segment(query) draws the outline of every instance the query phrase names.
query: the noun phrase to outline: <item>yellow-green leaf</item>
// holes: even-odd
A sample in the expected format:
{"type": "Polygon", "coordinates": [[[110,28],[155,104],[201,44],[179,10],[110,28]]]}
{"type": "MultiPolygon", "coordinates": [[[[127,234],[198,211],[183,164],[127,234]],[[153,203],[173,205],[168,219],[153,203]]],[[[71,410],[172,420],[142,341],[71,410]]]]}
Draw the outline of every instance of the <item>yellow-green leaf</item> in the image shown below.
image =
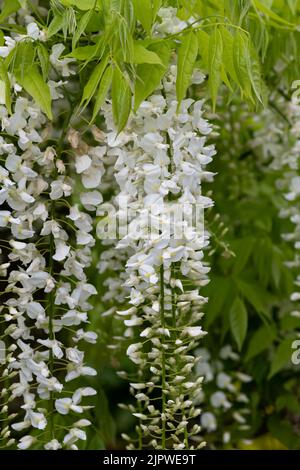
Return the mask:
{"type": "Polygon", "coordinates": [[[112,74],[113,70],[111,66],[108,66],[102,76],[96,95],[96,99],[91,122],[93,122],[97,115],[100,109],[104,102],[111,84],[112,80],[112,74]]]}
{"type": "Polygon", "coordinates": [[[51,100],[51,96],[49,87],[47,83],[45,83],[41,75],[37,66],[33,64],[26,72],[26,74],[18,74],[17,79],[20,84],[26,91],[35,101],[39,105],[41,109],[47,116],[50,120],[52,119],[51,100]]]}
{"type": "Polygon", "coordinates": [[[147,49],[142,45],[135,42],[133,45],[133,62],[136,64],[148,63],[149,64],[158,64],[163,65],[160,58],[159,57],[156,53],[147,49]]]}
{"type": "Polygon", "coordinates": [[[86,11],[83,15],[78,23],[77,27],[72,39],[72,50],[75,48],[77,43],[81,36],[84,32],[87,26],[92,15],[93,11],[91,8],[90,10],[86,11]]]}
{"type": "Polygon", "coordinates": [[[239,84],[239,82],[234,65],[233,56],[233,37],[231,33],[229,32],[227,28],[223,27],[221,27],[221,31],[223,44],[223,63],[226,71],[234,81],[238,84],[239,84]]]}
{"type": "Polygon", "coordinates": [[[162,3],[162,0],[133,0],[134,9],[135,15],[137,19],[142,25],[145,30],[149,33],[158,11],[162,3]]]}
{"type": "Polygon", "coordinates": [[[116,124],[118,133],[124,128],[127,122],[130,113],[132,96],[130,87],[128,81],[120,71],[118,68],[115,68],[113,72],[112,85],[112,89],[111,93],[112,97],[112,103],[113,115],[115,123],[116,124]]]}
{"type": "Polygon", "coordinates": [[[235,36],[233,42],[233,61],[235,70],[239,85],[243,93],[250,99],[252,99],[251,84],[249,73],[249,64],[248,60],[249,54],[248,37],[243,33],[238,32],[235,36]]]}
{"type": "Polygon", "coordinates": [[[212,100],[213,110],[215,110],[218,91],[221,83],[222,64],[223,54],[223,45],[221,33],[219,28],[215,28],[215,29],[210,37],[208,64],[209,76],[209,86],[212,100]]]}
{"type": "Polygon", "coordinates": [[[296,25],[294,25],[275,13],[275,12],[270,9],[260,1],[258,0],[253,0],[253,3],[257,9],[263,13],[271,19],[280,24],[283,24],[287,26],[293,27],[296,25]]]}
{"type": "Polygon", "coordinates": [[[100,81],[103,74],[107,66],[108,62],[108,55],[106,55],[99,64],[96,65],[90,77],[83,90],[83,93],[80,105],[80,108],[83,104],[85,108],[95,93],[100,81]]]}
{"type": "Polygon", "coordinates": [[[178,52],[177,74],[176,85],[176,91],[177,95],[178,107],[185,96],[188,88],[190,84],[195,62],[197,57],[198,51],[198,39],[196,33],[192,31],[184,35],[183,39],[178,52]]]}
{"type": "Polygon", "coordinates": [[[0,23],[3,23],[5,19],[13,13],[15,13],[20,7],[20,2],[19,4],[18,0],[6,0],[3,2],[3,6],[1,10],[0,17],[0,23]]]}
{"type": "Polygon", "coordinates": [[[203,59],[203,63],[205,68],[208,69],[209,65],[209,46],[210,38],[208,34],[204,31],[200,30],[197,32],[198,38],[198,47],[199,53],[203,59]]]}
{"type": "Polygon", "coordinates": [[[137,76],[135,82],[135,94],[134,109],[137,110],[142,101],[148,97],[160,84],[161,80],[165,73],[169,64],[170,52],[170,44],[165,42],[157,45],[154,44],[149,47],[160,56],[163,65],[155,64],[154,65],[148,64],[141,64],[137,66],[136,71],[137,76]]]}
{"type": "Polygon", "coordinates": [[[10,115],[11,113],[11,100],[10,87],[10,83],[7,71],[4,63],[2,59],[0,61],[0,76],[2,96],[1,97],[2,104],[5,104],[9,113],[10,115]]]}

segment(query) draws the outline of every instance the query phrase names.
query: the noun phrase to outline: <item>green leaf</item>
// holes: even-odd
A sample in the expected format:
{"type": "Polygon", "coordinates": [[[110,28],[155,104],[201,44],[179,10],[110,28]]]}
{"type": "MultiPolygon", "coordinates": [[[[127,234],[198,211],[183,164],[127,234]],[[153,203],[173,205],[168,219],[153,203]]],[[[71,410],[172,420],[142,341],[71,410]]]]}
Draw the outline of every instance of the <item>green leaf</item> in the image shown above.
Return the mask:
{"type": "Polygon", "coordinates": [[[158,54],[163,64],[163,66],[159,65],[141,64],[137,66],[136,71],[137,76],[135,83],[135,91],[134,110],[137,110],[142,101],[147,98],[150,94],[156,90],[160,84],[161,80],[165,73],[169,64],[170,54],[170,43],[164,42],[165,43],[154,44],[148,47],[149,48],[158,54]]]}
{"type": "Polygon", "coordinates": [[[298,397],[292,394],[288,393],[285,394],[280,396],[279,396],[276,401],[276,407],[278,411],[280,411],[285,408],[295,414],[300,414],[300,405],[298,397]]]}
{"type": "Polygon", "coordinates": [[[230,311],[230,326],[232,334],[236,341],[239,351],[241,350],[246,334],[247,330],[248,318],[247,311],[243,301],[238,297],[236,297],[235,301],[234,301],[230,311]]]}
{"type": "Polygon", "coordinates": [[[107,66],[108,62],[108,55],[106,55],[100,63],[96,65],[90,77],[83,90],[83,93],[81,101],[79,106],[81,109],[81,107],[85,108],[90,101],[91,99],[94,95],[98,86],[102,76],[107,66]]]}
{"type": "Polygon", "coordinates": [[[199,53],[201,56],[203,60],[204,67],[208,70],[209,64],[209,54],[210,38],[208,34],[204,31],[200,30],[197,32],[198,38],[198,47],[199,53]]]}
{"type": "Polygon", "coordinates": [[[62,15],[55,15],[52,20],[49,26],[48,25],[47,37],[50,38],[63,28],[63,25],[64,19],[62,15]]]}
{"type": "Polygon", "coordinates": [[[295,25],[285,20],[285,19],[278,15],[262,3],[261,1],[257,0],[253,0],[253,3],[257,9],[258,10],[262,12],[271,19],[280,24],[283,24],[287,26],[294,27],[295,25]]]}
{"type": "Polygon", "coordinates": [[[223,44],[223,63],[226,71],[234,81],[238,84],[239,84],[239,82],[234,65],[233,54],[233,37],[231,33],[229,32],[227,28],[223,27],[221,27],[221,31],[223,44]]]}
{"type": "Polygon", "coordinates": [[[16,12],[20,7],[20,2],[19,4],[18,0],[6,0],[3,2],[3,6],[1,10],[0,17],[0,23],[3,23],[6,19],[8,17],[12,14],[16,12]]]}
{"type": "MultiPolygon", "coordinates": [[[[296,430],[294,425],[291,421],[293,420],[282,419],[282,415],[278,415],[277,413],[273,413],[268,419],[267,424],[268,428],[273,436],[277,439],[282,443],[282,447],[285,446],[285,450],[299,450],[300,446],[299,441],[299,434],[296,430]]],[[[277,449],[281,449],[278,446],[277,449]]]]}
{"type": "Polygon", "coordinates": [[[296,330],[300,329],[300,318],[296,316],[291,315],[291,314],[289,311],[288,314],[284,315],[280,322],[280,326],[283,331],[290,330],[296,330]]]}
{"type": "Polygon", "coordinates": [[[264,322],[267,316],[269,318],[269,312],[266,303],[269,299],[268,293],[255,282],[249,282],[239,279],[235,279],[236,283],[240,292],[254,308],[258,313],[263,315],[264,322]]]}
{"type": "Polygon", "coordinates": [[[269,380],[271,378],[284,368],[291,362],[291,358],[293,350],[292,349],[292,345],[294,338],[286,338],[280,343],[275,352],[275,354],[271,363],[271,366],[270,371],[268,376],[269,380]]]}
{"type": "Polygon", "coordinates": [[[39,60],[41,66],[42,74],[44,81],[46,81],[48,77],[49,68],[50,64],[48,51],[47,50],[43,44],[39,42],[37,47],[37,51],[39,60]]]}
{"type": "Polygon", "coordinates": [[[79,10],[83,10],[83,11],[92,9],[95,7],[100,7],[101,5],[101,0],[61,0],[61,3],[65,5],[66,6],[74,6],[78,8],[79,10]]]}
{"type": "Polygon", "coordinates": [[[260,61],[257,53],[252,43],[248,38],[247,44],[248,48],[247,53],[247,59],[248,71],[252,88],[256,97],[261,104],[263,104],[262,93],[262,81],[260,61]]]}
{"type": "Polygon", "coordinates": [[[231,247],[236,256],[234,260],[233,274],[236,275],[243,271],[247,263],[252,252],[253,247],[254,243],[254,239],[252,238],[242,238],[242,239],[235,241],[231,244],[231,247]]]}
{"type": "Polygon", "coordinates": [[[156,53],[147,49],[142,45],[135,42],[133,45],[133,62],[136,64],[141,64],[145,63],[152,64],[158,64],[163,65],[160,58],[159,57],[156,53]]]}
{"type": "Polygon", "coordinates": [[[90,45],[81,47],[74,49],[69,55],[68,53],[68,57],[72,57],[83,61],[90,59],[92,59],[95,55],[98,49],[98,45],[96,44],[94,45],[90,45]]]}
{"type": "Polygon", "coordinates": [[[10,83],[7,71],[3,59],[1,59],[0,62],[0,77],[1,85],[3,89],[3,95],[4,100],[3,100],[10,115],[11,113],[11,100],[10,87],[10,83]]]}
{"type": "Polygon", "coordinates": [[[118,133],[120,133],[125,126],[127,122],[130,113],[132,96],[130,87],[128,81],[120,71],[118,68],[115,68],[113,72],[112,85],[112,89],[111,93],[112,97],[112,103],[113,115],[115,123],[116,124],[118,133]]]}
{"type": "Polygon", "coordinates": [[[216,319],[219,316],[223,313],[223,308],[229,294],[230,289],[231,285],[229,280],[223,277],[218,277],[214,276],[210,283],[206,288],[205,295],[208,295],[209,301],[208,300],[207,311],[205,317],[205,328],[208,328],[216,319]]]}
{"type": "Polygon", "coordinates": [[[93,12],[93,10],[89,10],[85,12],[81,18],[78,24],[75,32],[72,39],[72,50],[74,50],[78,41],[85,30],[88,24],[93,12]]]}
{"type": "Polygon", "coordinates": [[[223,45],[221,33],[219,28],[215,28],[211,36],[210,36],[208,65],[209,77],[209,86],[212,100],[213,110],[215,110],[216,106],[216,102],[219,88],[221,83],[222,62],[223,52],[223,45]]]}
{"type": "Polygon", "coordinates": [[[258,355],[262,352],[270,347],[276,337],[276,331],[272,327],[264,325],[255,332],[251,338],[248,347],[245,358],[245,361],[248,361],[258,355]]]}
{"type": "Polygon", "coordinates": [[[293,15],[296,15],[297,11],[298,1],[296,0],[287,0],[288,5],[293,15]]]}
{"type": "Polygon", "coordinates": [[[17,73],[23,76],[23,75],[27,74],[28,70],[34,65],[36,50],[33,45],[31,41],[26,40],[18,43],[15,47],[6,58],[6,63],[9,68],[13,73],[17,73]]]}
{"type": "Polygon", "coordinates": [[[142,25],[145,30],[149,33],[151,31],[152,25],[156,17],[158,11],[162,3],[162,0],[133,0],[134,11],[137,19],[142,25]]]}
{"type": "Polygon", "coordinates": [[[33,98],[50,120],[52,119],[51,100],[50,90],[48,85],[44,81],[41,75],[37,66],[33,65],[23,76],[21,74],[17,76],[17,79],[20,84],[33,98]]]}
{"type": "Polygon", "coordinates": [[[233,61],[237,79],[241,89],[244,94],[250,99],[252,98],[251,87],[251,80],[249,74],[249,61],[248,57],[249,52],[248,45],[248,37],[244,33],[236,33],[233,42],[233,61]]]}
{"type": "Polygon", "coordinates": [[[112,76],[113,70],[111,66],[108,66],[102,76],[96,95],[96,99],[91,122],[93,122],[97,115],[100,109],[104,102],[111,84],[112,80],[112,76]]]}
{"type": "Polygon", "coordinates": [[[176,85],[176,90],[177,96],[178,106],[179,108],[181,102],[184,98],[186,94],[187,89],[190,85],[192,75],[194,67],[198,52],[198,39],[196,33],[192,31],[184,35],[181,45],[178,52],[177,74],[176,85]]]}

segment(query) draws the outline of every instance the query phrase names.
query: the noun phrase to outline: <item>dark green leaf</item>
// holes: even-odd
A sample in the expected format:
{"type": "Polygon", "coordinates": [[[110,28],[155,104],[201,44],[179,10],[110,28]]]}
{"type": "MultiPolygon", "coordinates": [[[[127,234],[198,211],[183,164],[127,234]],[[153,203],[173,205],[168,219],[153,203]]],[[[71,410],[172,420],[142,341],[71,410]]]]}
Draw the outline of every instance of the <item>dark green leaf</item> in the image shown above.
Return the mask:
{"type": "Polygon", "coordinates": [[[282,340],[275,352],[273,359],[271,363],[271,368],[268,376],[269,380],[271,378],[275,375],[281,370],[286,367],[291,363],[291,358],[293,350],[292,349],[293,338],[285,338],[287,339],[282,340]]]}
{"type": "Polygon", "coordinates": [[[232,334],[236,341],[239,350],[241,350],[246,334],[247,330],[248,318],[247,311],[243,301],[238,297],[236,297],[231,308],[230,313],[230,326],[232,334]]]}
{"type": "Polygon", "coordinates": [[[263,326],[257,330],[253,335],[249,343],[245,358],[245,361],[248,361],[270,347],[276,337],[276,331],[270,326],[263,326]]]}

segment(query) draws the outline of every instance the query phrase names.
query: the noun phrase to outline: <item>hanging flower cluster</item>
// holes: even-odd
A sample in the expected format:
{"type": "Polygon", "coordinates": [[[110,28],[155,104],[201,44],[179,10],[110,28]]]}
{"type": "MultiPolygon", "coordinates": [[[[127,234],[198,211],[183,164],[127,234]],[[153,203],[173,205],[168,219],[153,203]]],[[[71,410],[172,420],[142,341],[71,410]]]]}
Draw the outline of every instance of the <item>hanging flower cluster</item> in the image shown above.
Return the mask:
{"type": "MultiPolygon", "coordinates": [[[[294,227],[293,232],[283,234],[283,239],[293,244],[295,251],[295,256],[293,260],[286,263],[288,267],[295,269],[298,274],[295,283],[297,287],[296,292],[292,293],[291,299],[294,303],[300,300],[300,294],[298,290],[300,286],[300,276],[299,272],[300,264],[300,258],[299,254],[300,244],[300,208],[299,204],[300,188],[299,165],[300,135],[300,106],[296,98],[289,103],[288,110],[288,117],[291,123],[284,141],[285,145],[280,157],[274,159],[273,167],[281,169],[281,175],[277,182],[277,186],[284,195],[286,201],[286,205],[280,209],[279,215],[283,218],[288,218],[294,227]]],[[[296,310],[292,312],[292,316],[300,316],[300,312],[296,310]]]]}
{"type": "MultiPolygon", "coordinates": [[[[262,154],[263,160],[269,162],[269,170],[278,176],[276,184],[285,201],[283,205],[281,200],[278,213],[280,218],[289,220],[294,228],[292,232],[282,234],[282,238],[287,242],[293,244],[295,252],[294,259],[287,261],[286,265],[298,274],[295,281],[295,286],[300,287],[300,277],[299,273],[300,263],[300,257],[298,251],[300,247],[300,221],[299,204],[300,188],[299,165],[300,137],[300,107],[297,96],[288,103],[284,97],[275,94],[271,97],[280,113],[274,116],[274,112],[267,110],[262,113],[257,118],[260,128],[255,134],[251,145],[253,149],[259,149],[262,154]]],[[[300,295],[297,289],[291,296],[291,301],[296,302],[300,300],[300,295]]],[[[300,317],[300,313],[297,309],[291,312],[292,316],[300,317]]]]}
{"type": "MultiPolygon", "coordinates": [[[[191,210],[198,206],[202,209],[211,206],[212,200],[202,195],[201,182],[212,180],[213,174],[205,170],[215,152],[214,147],[205,143],[212,128],[203,117],[203,101],[183,100],[178,113],[175,92],[176,66],[172,66],[163,83],[163,88],[142,104],[123,132],[117,136],[114,126],[110,105],[105,107],[105,118],[108,131],[106,141],[110,153],[118,156],[115,165],[117,183],[121,189],[117,197],[119,220],[123,220],[126,211],[128,219],[128,229],[117,245],[117,249],[131,254],[126,264],[126,276],[125,287],[130,288],[129,309],[118,312],[124,319],[126,329],[125,336],[135,338],[137,330],[140,338],[128,347],[127,354],[138,367],[138,375],[131,383],[131,389],[137,401],[136,406],[130,405],[129,410],[139,419],[137,446],[150,445],[156,448],[165,448],[171,445],[176,449],[191,448],[188,437],[196,435],[200,429],[197,423],[188,431],[188,423],[199,415],[199,410],[194,407],[193,402],[201,387],[202,378],[190,381],[191,373],[196,361],[189,352],[205,333],[198,324],[202,316],[202,305],[208,300],[199,294],[199,287],[206,284],[209,269],[203,259],[203,251],[208,244],[208,235],[201,225],[197,226],[191,210]],[[176,210],[190,212],[189,221],[176,218],[176,210]]],[[[130,443],[129,448],[136,446],[130,443]]]]}
{"type": "MultiPolygon", "coordinates": [[[[82,191],[75,198],[75,174],[72,165],[65,165],[64,156],[70,152],[65,149],[68,120],[60,131],[60,123],[50,123],[41,110],[25,93],[15,79],[15,101],[11,115],[5,106],[0,107],[1,126],[0,149],[1,160],[0,221],[1,232],[7,237],[1,242],[1,276],[7,278],[1,293],[3,301],[1,309],[3,321],[2,336],[7,352],[3,367],[4,387],[1,394],[1,416],[8,423],[2,434],[4,444],[12,445],[16,438],[19,449],[27,449],[36,442],[48,449],[70,448],[77,449],[76,441],[87,439],[83,428],[91,424],[89,420],[80,418],[90,407],[85,404],[85,397],[95,395],[96,391],[91,387],[71,387],[72,381],[81,376],[94,376],[97,372],[85,364],[84,353],[79,346],[80,342],[96,343],[96,333],[83,328],[88,322],[89,298],[97,293],[95,287],[87,281],[86,270],[91,265],[91,251],[94,244],[92,216],[87,212],[94,211],[103,198],[97,189],[103,173],[102,157],[106,147],[89,147],[81,143],[77,133],[71,130],[68,135],[71,150],[75,156],[75,172],[80,176],[82,191]],[[57,415],[73,414],[71,425],[65,424],[62,432],[57,415]],[[29,433],[31,428],[38,429],[39,433],[29,433]]],[[[63,46],[58,44],[53,47],[51,59],[56,75],[67,77],[73,73],[69,67],[69,59],[59,60],[63,46]]],[[[59,116],[61,108],[66,106],[58,88],[63,82],[56,82],[53,77],[51,90],[56,90],[53,106],[55,115],[59,116]]],[[[28,28],[37,40],[40,34],[36,24],[31,23],[28,28]]],[[[5,48],[13,48],[16,41],[6,38],[6,44],[0,52],[5,55],[5,48]]]]}

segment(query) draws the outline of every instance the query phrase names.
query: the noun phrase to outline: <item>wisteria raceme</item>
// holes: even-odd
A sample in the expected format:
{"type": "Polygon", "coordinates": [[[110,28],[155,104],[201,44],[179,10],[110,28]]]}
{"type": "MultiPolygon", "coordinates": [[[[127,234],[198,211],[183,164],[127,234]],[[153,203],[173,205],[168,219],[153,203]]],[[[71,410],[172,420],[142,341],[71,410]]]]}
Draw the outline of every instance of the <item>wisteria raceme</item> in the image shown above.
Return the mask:
{"type": "Polygon", "coordinates": [[[299,2],[174,0],[0,0],[0,438],[0,449],[25,450],[153,449],[158,450],[300,448],[299,437],[300,291],[300,183],[299,168],[300,132],[299,2]]]}
{"type": "MultiPolygon", "coordinates": [[[[300,277],[299,272],[300,260],[298,251],[300,247],[300,225],[299,202],[300,188],[299,167],[300,131],[299,123],[300,121],[300,108],[297,95],[289,102],[283,97],[275,94],[272,98],[276,104],[277,109],[282,110],[282,116],[286,115],[286,120],[283,120],[281,115],[276,115],[268,109],[259,115],[256,121],[260,121],[261,129],[255,133],[255,137],[251,143],[252,149],[259,148],[262,153],[262,158],[266,161],[270,161],[269,166],[269,170],[278,176],[276,186],[285,202],[280,204],[278,214],[280,218],[287,219],[291,222],[294,227],[293,232],[282,234],[282,238],[287,242],[293,245],[295,253],[294,259],[290,260],[286,260],[286,265],[297,273],[295,284],[298,288],[300,285],[300,277]]],[[[291,301],[298,302],[300,298],[300,294],[296,291],[291,294],[291,301]]],[[[296,317],[300,316],[297,308],[291,312],[292,316],[296,317]]]]}
{"type": "MultiPolygon", "coordinates": [[[[293,244],[295,252],[295,258],[291,261],[287,261],[287,265],[296,271],[297,275],[295,282],[297,287],[296,291],[291,294],[291,299],[294,303],[300,301],[300,294],[298,290],[300,286],[300,273],[299,275],[300,261],[299,251],[300,247],[300,208],[299,204],[300,188],[299,165],[300,133],[300,107],[297,97],[289,103],[288,112],[288,116],[291,122],[291,126],[286,134],[286,138],[284,141],[283,152],[274,159],[274,166],[281,169],[281,175],[276,184],[284,196],[287,204],[280,209],[279,215],[284,218],[288,218],[294,227],[293,233],[287,233],[283,234],[283,239],[293,244]]],[[[295,309],[291,314],[296,317],[300,316],[298,309],[295,309]]]]}
{"type": "MultiPolygon", "coordinates": [[[[83,153],[75,131],[68,134],[72,149],[76,155],[75,168],[82,182],[79,204],[73,200],[74,186],[74,169],[64,164],[62,148],[66,141],[65,128],[58,137],[57,144],[50,145],[52,125],[41,111],[26,95],[16,81],[15,88],[15,102],[11,116],[3,105],[0,109],[2,133],[1,142],[1,182],[0,201],[3,208],[0,213],[1,228],[2,232],[10,231],[8,242],[2,241],[2,256],[1,275],[7,278],[6,288],[2,289],[4,327],[2,336],[7,352],[3,375],[5,384],[1,397],[3,414],[9,424],[5,436],[4,444],[11,445],[16,439],[18,448],[25,450],[36,443],[46,449],[77,448],[76,442],[87,438],[83,428],[90,425],[90,421],[82,418],[84,412],[90,408],[85,397],[95,395],[97,391],[90,387],[72,387],[70,383],[79,376],[94,376],[97,372],[85,364],[84,353],[79,347],[82,342],[95,343],[98,335],[85,329],[90,308],[89,298],[96,293],[95,287],[87,281],[85,271],[91,262],[91,250],[94,244],[92,219],[88,212],[95,210],[102,196],[95,188],[99,186],[103,170],[102,159],[104,147],[84,148],[88,153],[83,153]],[[71,424],[65,424],[63,434],[56,416],[60,415],[72,414],[71,424]],[[40,430],[40,434],[31,434],[30,428],[40,430]],[[67,174],[73,170],[72,178],[67,174]]],[[[71,75],[65,62],[62,73],[64,77],[71,75]]],[[[54,106],[61,107],[59,94],[54,106]]]]}
{"type": "Polygon", "coordinates": [[[203,101],[184,100],[177,115],[177,103],[174,90],[176,67],[172,66],[160,90],[142,103],[136,115],[132,116],[125,130],[118,135],[115,133],[109,104],[104,111],[108,130],[107,142],[118,157],[115,166],[120,192],[117,197],[120,217],[126,209],[128,216],[128,233],[117,243],[117,249],[133,253],[126,262],[126,277],[125,286],[130,288],[129,309],[117,312],[125,318],[126,336],[136,341],[128,346],[127,353],[131,360],[138,365],[138,375],[131,383],[131,389],[137,401],[137,406],[129,406],[129,410],[139,419],[137,442],[128,447],[141,447],[147,443],[156,448],[166,448],[171,440],[175,449],[189,448],[195,446],[187,438],[198,434],[200,428],[196,423],[188,430],[190,420],[195,420],[199,413],[193,403],[201,387],[202,377],[192,381],[190,377],[196,360],[189,352],[205,333],[198,324],[202,316],[202,305],[208,300],[199,294],[199,287],[206,284],[209,269],[203,259],[203,251],[208,244],[208,235],[200,224],[196,226],[191,213],[190,222],[171,219],[174,209],[182,208],[191,210],[198,206],[203,209],[213,202],[202,194],[201,183],[212,179],[213,174],[204,169],[215,153],[214,147],[205,143],[212,128],[202,116],[203,101]],[[115,141],[111,138],[114,131],[115,141]]]}

